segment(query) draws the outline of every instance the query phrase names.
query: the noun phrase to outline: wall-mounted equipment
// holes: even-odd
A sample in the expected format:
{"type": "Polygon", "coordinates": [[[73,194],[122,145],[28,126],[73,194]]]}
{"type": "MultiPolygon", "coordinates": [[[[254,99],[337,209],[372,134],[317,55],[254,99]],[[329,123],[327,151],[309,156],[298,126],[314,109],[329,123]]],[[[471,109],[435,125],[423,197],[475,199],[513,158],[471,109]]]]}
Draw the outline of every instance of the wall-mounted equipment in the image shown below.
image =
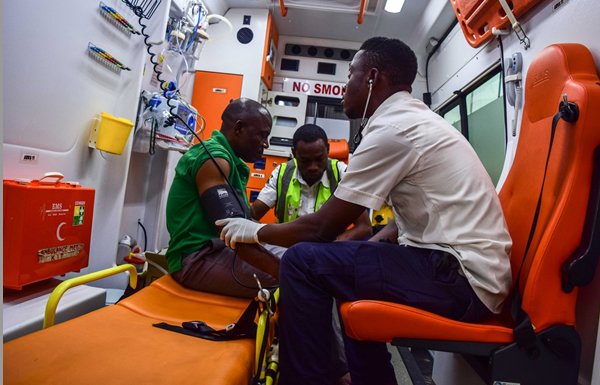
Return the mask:
{"type": "Polygon", "coordinates": [[[515,52],[510,59],[507,59],[505,64],[506,72],[504,79],[506,86],[506,96],[508,104],[514,107],[514,113],[511,132],[512,136],[515,137],[517,133],[517,128],[519,111],[522,106],[522,95],[523,91],[522,82],[522,71],[523,61],[521,52],[515,52]]]}
{"type": "Polygon", "coordinates": [[[168,150],[186,151],[193,143],[193,134],[190,130],[196,130],[196,120],[198,116],[197,110],[192,106],[176,96],[168,101],[162,93],[151,93],[143,90],[140,100],[140,113],[137,119],[133,147],[133,151],[138,152],[154,154],[156,147],[168,150]],[[172,118],[171,111],[176,114],[179,118],[172,118]],[[187,123],[188,128],[183,122],[187,123]]]}
{"type": "Polygon", "coordinates": [[[336,73],[336,67],[337,67],[336,63],[318,62],[317,69],[317,73],[322,74],[331,75],[335,75],[336,73]]]}
{"type": "Polygon", "coordinates": [[[333,60],[351,61],[358,50],[351,49],[315,46],[311,45],[289,43],[285,45],[285,56],[296,56],[309,57],[333,60]]]}
{"type": "Polygon", "coordinates": [[[270,91],[268,95],[267,103],[266,107],[273,118],[273,123],[269,140],[269,148],[265,150],[265,154],[283,157],[286,158],[291,156],[291,148],[293,135],[297,128],[305,123],[305,119],[307,104],[307,95],[303,94],[294,94],[282,92],[270,91]]]}
{"type": "Polygon", "coordinates": [[[102,16],[114,26],[118,29],[123,32],[129,36],[132,34],[142,34],[134,28],[122,15],[112,8],[101,2],[99,4],[99,10],[102,16]]]}
{"type": "Polygon", "coordinates": [[[291,59],[283,58],[281,60],[280,69],[283,71],[287,71],[298,72],[299,68],[300,60],[295,59],[291,59]]]}
{"type": "Polygon", "coordinates": [[[3,247],[3,284],[5,288],[20,289],[25,285],[82,269],[88,265],[95,193],[94,189],[81,187],[78,182],[61,182],[63,174],[51,171],[38,180],[16,179],[3,181],[3,207],[4,211],[3,234],[5,241],[3,247]]]}
{"type": "Polygon", "coordinates": [[[122,63],[113,56],[104,50],[95,45],[91,43],[88,43],[88,52],[89,56],[107,68],[114,72],[118,74],[123,70],[131,71],[131,69],[122,63]]]}
{"type": "Polygon", "coordinates": [[[524,14],[541,1],[539,0],[515,0],[509,1],[501,0],[497,1],[481,0],[451,0],[450,2],[455,12],[459,24],[468,43],[474,47],[478,47],[485,42],[489,40],[494,36],[493,31],[511,26],[527,49],[529,40],[524,34],[515,18],[524,14]],[[506,12],[507,9],[512,12],[506,12]]]}
{"type": "Polygon", "coordinates": [[[134,14],[140,18],[150,19],[160,4],[162,0],[122,0],[134,13],[134,14]]]}
{"type": "Polygon", "coordinates": [[[95,149],[119,155],[122,153],[134,123],[127,119],[117,117],[105,112],[101,112],[99,116],[95,120],[88,141],[88,146],[95,149]]]}

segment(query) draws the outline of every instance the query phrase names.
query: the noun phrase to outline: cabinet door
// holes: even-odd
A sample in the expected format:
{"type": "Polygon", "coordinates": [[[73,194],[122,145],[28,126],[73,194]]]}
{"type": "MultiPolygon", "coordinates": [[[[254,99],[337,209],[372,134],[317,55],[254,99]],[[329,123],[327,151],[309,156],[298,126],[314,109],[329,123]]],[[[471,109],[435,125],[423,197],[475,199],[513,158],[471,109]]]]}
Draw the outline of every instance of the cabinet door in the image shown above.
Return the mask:
{"type": "Polygon", "coordinates": [[[210,138],[214,130],[218,130],[221,125],[221,116],[223,111],[232,99],[236,99],[240,97],[243,78],[242,75],[201,71],[197,71],[195,76],[194,87],[192,98],[192,105],[197,109],[199,114],[205,119],[206,123],[203,131],[198,135],[204,140],[210,138]]]}
{"type": "MultiPolygon", "coordinates": [[[[247,164],[250,168],[250,174],[247,189],[248,198],[251,203],[255,200],[261,190],[265,185],[275,168],[280,164],[287,161],[287,157],[264,155],[259,160],[252,164],[247,164]]],[[[262,223],[276,223],[276,219],[272,208],[260,221],[262,223]]]]}
{"type": "Polygon", "coordinates": [[[276,56],[277,54],[276,50],[278,43],[278,31],[272,15],[270,12],[268,17],[264,51],[264,58],[261,73],[261,78],[268,90],[272,90],[272,86],[275,69],[276,56]]]}

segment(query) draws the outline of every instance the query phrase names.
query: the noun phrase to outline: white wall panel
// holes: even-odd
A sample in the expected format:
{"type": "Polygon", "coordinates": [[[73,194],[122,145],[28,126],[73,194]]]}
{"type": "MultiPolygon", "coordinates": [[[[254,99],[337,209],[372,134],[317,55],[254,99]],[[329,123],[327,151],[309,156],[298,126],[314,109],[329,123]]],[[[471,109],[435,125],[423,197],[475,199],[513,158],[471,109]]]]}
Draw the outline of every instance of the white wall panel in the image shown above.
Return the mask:
{"type": "Polygon", "coordinates": [[[216,24],[210,25],[207,31],[210,36],[210,40],[204,46],[196,66],[196,70],[244,75],[243,80],[241,95],[259,101],[264,45],[267,25],[268,9],[230,9],[224,16],[233,24],[233,31],[229,30],[228,26],[223,21],[216,24]],[[237,31],[243,27],[249,27],[253,33],[253,40],[247,44],[240,43],[237,39],[237,31]],[[244,14],[250,16],[251,20],[249,25],[243,25],[244,14]]]}
{"type": "MultiPolygon", "coordinates": [[[[66,0],[59,3],[25,0],[6,3],[3,15],[3,59],[4,127],[3,168],[4,178],[38,178],[48,171],[61,171],[67,180],[73,180],[96,190],[89,266],[85,271],[94,271],[112,266],[115,259],[130,155],[131,138],[121,155],[107,154],[88,147],[87,142],[94,117],[102,111],[134,121],[141,84],[144,56],[143,38],[136,35],[128,37],[103,18],[98,11],[98,2],[66,0]],[[118,74],[110,71],[89,57],[87,51],[89,41],[108,52],[131,69],[118,74]],[[23,152],[38,154],[36,162],[23,163],[20,159],[23,152]]],[[[106,4],[117,10],[138,29],[137,19],[121,0],[105,0],[106,4]]],[[[154,36],[158,24],[164,21],[162,11],[168,8],[170,1],[164,1],[148,24],[148,32],[154,36]]],[[[118,285],[125,281],[118,279],[118,285]]]]}

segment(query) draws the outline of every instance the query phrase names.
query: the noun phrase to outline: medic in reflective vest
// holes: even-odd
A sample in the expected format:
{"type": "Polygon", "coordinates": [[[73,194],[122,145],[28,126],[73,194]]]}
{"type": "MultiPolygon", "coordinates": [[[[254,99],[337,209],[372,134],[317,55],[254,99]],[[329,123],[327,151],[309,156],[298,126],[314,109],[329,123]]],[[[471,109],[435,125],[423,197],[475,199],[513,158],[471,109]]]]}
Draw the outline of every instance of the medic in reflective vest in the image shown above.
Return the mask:
{"type": "MultiPolygon", "coordinates": [[[[266,214],[269,209],[274,208],[277,219],[281,223],[290,221],[298,217],[318,211],[334,192],[346,167],[344,162],[328,158],[329,146],[326,132],[320,127],[313,124],[306,124],[297,129],[294,134],[292,151],[294,158],[276,168],[271,175],[269,180],[254,202],[252,208],[252,215],[255,220],[259,220],[266,214]]],[[[352,228],[340,236],[340,240],[363,239],[371,235],[371,226],[367,211],[357,219],[352,228]]]]}
{"type": "MultiPolygon", "coordinates": [[[[288,222],[295,219],[299,216],[299,209],[302,202],[301,189],[301,184],[298,178],[297,160],[294,158],[280,166],[277,181],[277,199],[275,209],[275,213],[279,223],[288,222]]],[[[312,212],[316,212],[329,198],[335,190],[339,181],[339,175],[338,160],[328,158],[325,172],[327,177],[328,185],[325,185],[321,179],[316,185],[308,186],[317,190],[312,212]]],[[[341,164],[345,170],[345,165],[341,164]]]]}

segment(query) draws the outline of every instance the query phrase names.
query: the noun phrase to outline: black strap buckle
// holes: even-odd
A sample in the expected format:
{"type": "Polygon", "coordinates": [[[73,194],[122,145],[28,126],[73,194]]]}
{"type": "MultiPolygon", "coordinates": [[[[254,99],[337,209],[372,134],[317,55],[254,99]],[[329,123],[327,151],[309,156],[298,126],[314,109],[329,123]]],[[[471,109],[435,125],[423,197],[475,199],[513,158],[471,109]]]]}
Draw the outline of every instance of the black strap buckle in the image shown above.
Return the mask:
{"type": "Polygon", "coordinates": [[[540,353],[539,347],[537,345],[537,341],[534,329],[532,324],[528,315],[525,314],[524,318],[521,320],[513,330],[513,334],[517,345],[520,349],[522,349],[532,358],[537,358],[540,353]]]}

